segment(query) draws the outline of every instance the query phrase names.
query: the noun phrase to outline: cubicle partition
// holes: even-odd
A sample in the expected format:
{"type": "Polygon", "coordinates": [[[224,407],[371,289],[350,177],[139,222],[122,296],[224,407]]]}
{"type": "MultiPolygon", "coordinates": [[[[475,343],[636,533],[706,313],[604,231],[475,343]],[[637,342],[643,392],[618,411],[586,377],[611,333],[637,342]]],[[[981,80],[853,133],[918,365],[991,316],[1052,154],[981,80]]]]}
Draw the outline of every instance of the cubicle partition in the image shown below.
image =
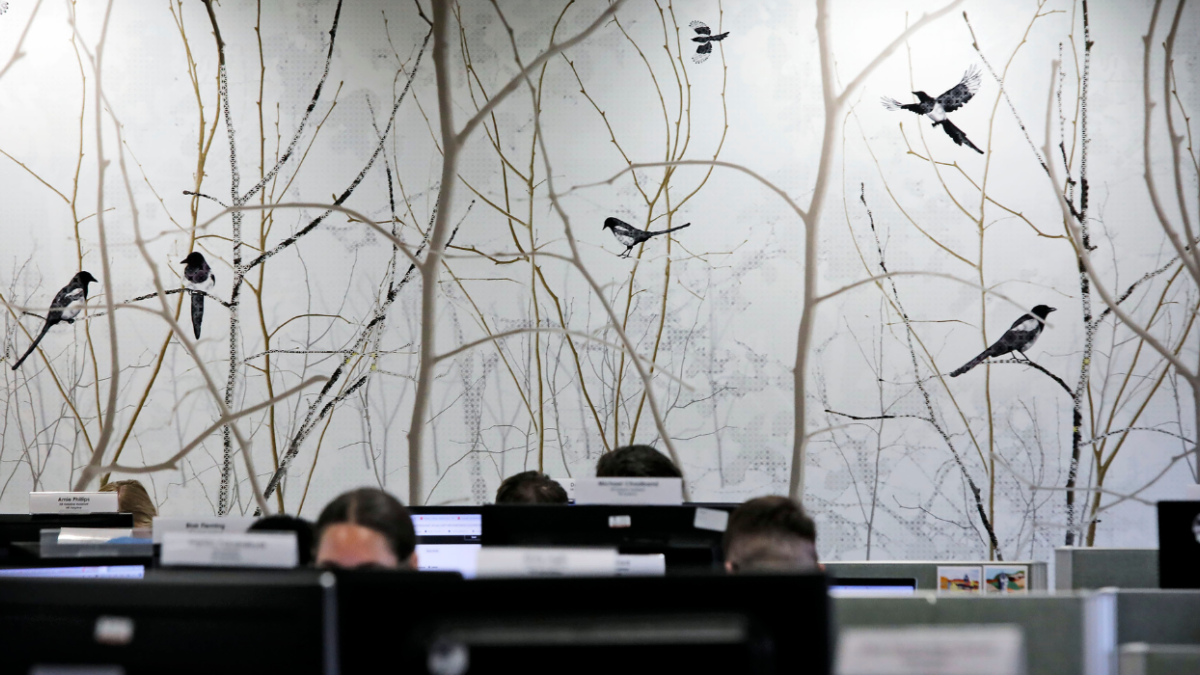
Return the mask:
{"type": "Polygon", "coordinates": [[[1119,675],[1180,675],[1192,673],[1200,673],[1200,646],[1176,645],[1154,645],[1143,643],[1133,643],[1120,646],[1119,663],[1119,675]]]}
{"type": "Polygon", "coordinates": [[[1055,579],[1054,588],[1062,590],[1097,589],[1109,587],[1159,589],[1159,553],[1157,548],[1105,548],[1083,547],[1060,547],[1055,550],[1055,579]]]}
{"type": "Polygon", "coordinates": [[[833,600],[834,613],[839,632],[852,628],[904,626],[1015,625],[1023,630],[1029,675],[1112,675],[1110,658],[1113,653],[1114,597],[1094,593],[1066,593],[1052,594],[1041,592],[1006,596],[959,593],[945,594],[924,591],[910,597],[840,597],[833,600]]]}
{"type": "Polygon", "coordinates": [[[916,579],[918,591],[939,589],[939,568],[955,570],[966,568],[979,568],[981,580],[986,568],[1026,568],[1026,586],[1022,590],[1039,591],[1048,589],[1048,564],[1044,561],[998,561],[837,561],[824,563],[826,571],[835,577],[850,578],[907,578],[916,579]]]}

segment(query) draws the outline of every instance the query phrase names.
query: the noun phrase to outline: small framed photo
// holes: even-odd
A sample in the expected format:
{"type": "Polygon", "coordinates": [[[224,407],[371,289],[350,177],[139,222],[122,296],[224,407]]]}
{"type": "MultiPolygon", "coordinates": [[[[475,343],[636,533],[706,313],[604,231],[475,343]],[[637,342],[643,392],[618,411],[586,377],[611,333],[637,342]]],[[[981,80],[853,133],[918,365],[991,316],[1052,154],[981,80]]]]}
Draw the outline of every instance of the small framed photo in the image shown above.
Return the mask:
{"type": "Polygon", "coordinates": [[[982,572],[979,566],[937,566],[938,591],[948,593],[980,593],[982,572]]]}
{"type": "Polygon", "coordinates": [[[1028,593],[1028,566],[1022,565],[992,565],[984,567],[984,581],[983,585],[985,593],[1028,593]]]}

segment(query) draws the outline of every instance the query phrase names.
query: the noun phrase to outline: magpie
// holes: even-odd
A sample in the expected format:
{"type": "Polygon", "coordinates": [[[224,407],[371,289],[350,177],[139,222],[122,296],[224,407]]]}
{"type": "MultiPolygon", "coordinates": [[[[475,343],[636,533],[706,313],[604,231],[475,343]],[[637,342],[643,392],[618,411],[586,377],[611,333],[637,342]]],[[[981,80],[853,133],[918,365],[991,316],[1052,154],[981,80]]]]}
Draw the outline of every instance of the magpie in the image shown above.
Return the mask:
{"type": "Polygon", "coordinates": [[[688,227],[690,223],[660,231],[650,231],[638,229],[614,217],[610,217],[605,220],[603,229],[611,229],[616,239],[627,248],[619,257],[628,258],[634,246],[644,242],[655,236],[666,234],[688,227]]]}
{"type": "Polygon", "coordinates": [[[711,35],[711,30],[707,25],[699,21],[693,21],[688,25],[696,32],[697,36],[691,39],[694,42],[700,43],[695,54],[692,57],[693,62],[697,64],[702,63],[708,59],[713,47],[712,43],[724,40],[729,34],[729,32],[725,32],[718,35],[711,35]]]}
{"type": "Polygon", "coordinates": [[[37,346],[53,325],[63,322],[72,323],[85,305],[88,293],[88,283],[97,282],[96,278],[86,271],[81,271],[72,277],[71,281],[58,292],[53,299],[43,327],[23,356],[12,366],[12,370],[17,370],[37,346]]]}
{"type": "MultiPolygon", "coordinates": [[[[207,292],[215,286],[215,276],[202,253],[193,250],[180,264],[186,265],[183,275],[185,288],[207,292]]],[[[191,314],[194,333],[196,339],[200,339],[204,310],[204,295],[191,294],[191,314]]]]}
{"type": "Polygon", "coordinates": [[[956,377],[965,373],[981,363],[989,357],[997,357],[1012,353],[1019,353],[1021,357],[1025,357],[1025,352],[1032,347],[1044,329],[1046,316],[1057,309],[1044,305],[1038,305],[1029,313],[1024,314],[1014,322],[1010,328],[994,343],[984,351],[966,364],[950,373],[950,377],[956,377]]]}
{"type": "Polygon", "coordinates": [[[918,103],[904,105],[889,97],[882,97],[882,104],[889,110],[907,110],[919,115],[926,115],[932,120],[934,127],[941,126],[948,136],[959,146],[966,145],[982,155],[983,151],[973,144],[962,130],[949,121],[946,115],[956,110],[969,102],[980,86],[980,74],[976,66],[971,66],[957,85],[934,99],[922,91],[911,92],[920,99],[918,103]]]}

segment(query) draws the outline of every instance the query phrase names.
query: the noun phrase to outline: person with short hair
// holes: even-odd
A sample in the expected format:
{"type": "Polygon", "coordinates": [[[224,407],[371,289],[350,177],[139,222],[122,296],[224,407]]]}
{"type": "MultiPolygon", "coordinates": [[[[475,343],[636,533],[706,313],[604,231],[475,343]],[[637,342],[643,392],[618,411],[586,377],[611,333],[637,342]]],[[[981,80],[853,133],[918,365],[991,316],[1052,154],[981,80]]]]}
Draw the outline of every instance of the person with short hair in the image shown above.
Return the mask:
{"type": "Polygon", "coordinates": [[[682,472],[669,458],[650,446],[644,445],[632,445],[619,448],[601,455],[596,468],[596,477],[601,478],[627,477],[644,478],[682,478],[682,472]]]}
{"type": "Polygon", "coordinates": [[[795,501],[781,496],[767,496],[750,500],[741,505],[730,515],[723,540],[726,570],[731,573],[774,571],[805,571],[819,568],[816,546],[816,524],[795,501]]]}
{"type": "Polygon", "coordinates": [[[569,500],[565,489],[558,482],[553,480],[548,476],[535,471],[526,471],[509,477],[502,482],[497,491],[495,504],[566,504],[569,500]]]}
{"type": "Polygon", "coordinates": [[[316,524],[316,564],[320,567],[354,568],[417,569],[416,535],[409,512],[399,500],[382,490],[375,488],[360,488],[342,494],[327,505],[321,513],[316,524]]]}
{"type": "Polygon", "coordinates": [[[305,568],[313,564],[314,525],[305,519],[284,514],[276,514],[259,518],[247,530],[251,532],[295,532],[298,549],[298,566],[305,568]]]}
{"type": "Polygon", "coordinates": [[[133,479],[125,479],[106,483],[99,488],[99,492],[116,492],[118,497],[118,512],[123,513],[129,513],[133,515],[134,528],[152,528],[153,518],[157,516],[157,511],[155,505],[140,481],[133,479]]]}

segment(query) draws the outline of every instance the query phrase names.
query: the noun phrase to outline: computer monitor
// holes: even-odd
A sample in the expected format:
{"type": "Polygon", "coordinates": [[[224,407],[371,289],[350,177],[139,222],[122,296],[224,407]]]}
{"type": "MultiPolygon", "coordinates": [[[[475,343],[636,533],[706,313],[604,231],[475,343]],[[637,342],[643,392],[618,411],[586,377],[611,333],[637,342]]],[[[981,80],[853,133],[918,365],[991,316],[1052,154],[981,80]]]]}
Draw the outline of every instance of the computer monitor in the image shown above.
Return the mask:
{"type": "Polygon", "coordinates": [[[482,519],[479,507],[409,507],[417,537],[416,551],[419,570],[424,571],[444,571],[457,572],[470,579],[475,576],[477,554],[483,543],[482,519]]]}
{"type": "Polygon", "coordinates": [[[1159,573],[1160,587],[1166,589],[1200,588],[1200,539],[1200,501],[1162,501],[1157,503],[1159,538],[1159,573]]]}
{"type": "Polygon", "coordinates": [[[118,528],[129,529],[133,527],[133,515],[126,513],[101,513],[91,514],[0,514],[0,559],[7,557],[14,542],[39,542],[42,529],[80,528],[118,528]]]}
{"type": "Polygon", "coordinates": [[[720,571],[723,565],[722,538],[724,532],[695,526],[704,522],[696,518],[698,507],[689,505],[675,506],[563,505],[494,505],[481,507],[483,529],[487,532],[486,546],[518,546],[613,547],[623,554],[664,553],[668,573],[703,570],[720,571]]]}
{"type": "Polygon", "coordinates": [[[0,568],[0,577],[76,578],[99,579],[140,579],[144,577],[145,571],[145,565],[110,565],[106,566],[37,567],[21,568],[0,568]]]}
{"type": "Polygon", "coordinates": [[[830,581],[830,594],[835,597],[890,596],[908,596],[916,594],[917,582],[915,578],[836,578],[830,581]]]}
{"type": "Polygon", "coordinates": [[[153,572],[142,579],[0,578],[0,634],[3,638],[3,670],[26,674],[36,667],[63,666],[122,669],[125,674],[173,672],[202,675],[269,672],[321,674],[335,667],[336,629],[323,618],[335,610],[333,576],[315,571],[266,572],[153,572]]]}
{"type": "Polygon", "coordinates": [[[345,572],[338,575],[338,611],[341,672],[345,675],[380,672],[380,662],[396,673],[441,673],[533,671],[635,675],[660,675],[665,672],[827,675],[830,671],[831,631],[825,575],[742,575],[723,577],[702,575],[620,578],[488,579],[466,581],[444,578],[428,584],[424,574],[396,572],[345,572]]]}

